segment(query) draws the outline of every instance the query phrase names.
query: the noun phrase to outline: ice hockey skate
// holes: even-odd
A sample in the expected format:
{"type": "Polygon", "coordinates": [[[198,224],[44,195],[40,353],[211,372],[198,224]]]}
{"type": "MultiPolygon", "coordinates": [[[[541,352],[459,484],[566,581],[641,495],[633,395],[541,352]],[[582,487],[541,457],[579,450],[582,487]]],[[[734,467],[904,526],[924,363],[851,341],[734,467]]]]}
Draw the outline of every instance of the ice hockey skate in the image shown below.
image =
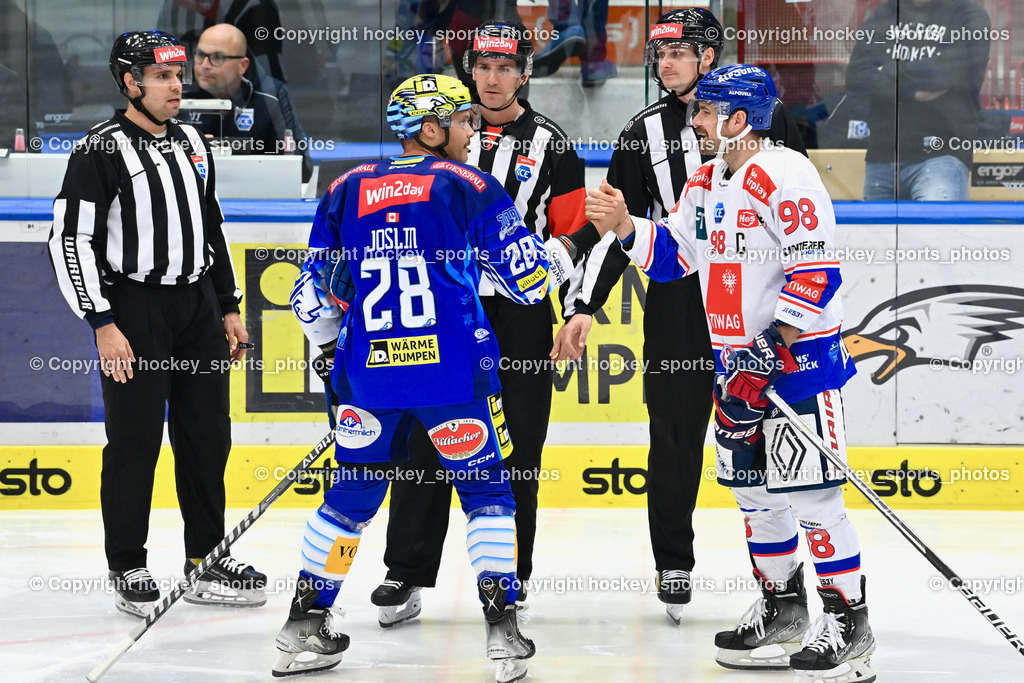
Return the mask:
{"type": "Polygon", "coordinates": [[[122,572],[110,571],[108,577],[112,581],[115,592],[115,606],[120,611],[133,616],[144,617],[161,597],[156,584],[148,569],[143,567],[127,570],[122,572]]]}
{"type": "Polygon", "coordinates": [[[803,583],[803,565],[801,564],[783,588],[774,589],[755,569],[755,575],[761,583],[763,597],[759,598],[746,612],[733,630],[720,632],[715,637],[715,644],[719,649],[715,661],[724,667],[732,669],[785,670],[789,668],[790,656],[802,649],[801,637],[808,628],[810,621],[807,606],[807,598],[803,583]]]}
{"type": "Polygon", "coordinates": [[[351,638],[338,630],[337,623],[342,615],[327,608],[313,608],[319,593],[308,578],[300,577],[290,609],[288,619],[276,638],[276,646],[280,654],[272,669],[272,674],[277,677],[316,672],[333,668],[341,662],[343,652],[349,647],[351,638]]]}
{"type": "MultiPolygon", "coordinates": [[[[249,565],[224,555],[190,585],[183,598],[188,603],[202,605],[214,605],[236,607],[258,607],[264,605],[267,600],[265,592],[266,576],[249,565]]],[[[193,560],[186,560],[184,570],[186,578],[199,563],[193,560]]]]}
{"type": "Polygon", "coordinates": [[[399,581],[387,579],[373,591],[370,598],[371,603],[379,607],[378,622],[381,628],[388,628],[415,618],[422,612],[421,588],[399,581]]]}
{"type": "Polygon", "coordinates": [[[680,624],[684,605],[690,603],[691,597],[690,572],[683,570],[660,570],[657,575],[658,597],[660,601],[666,604],[666,611],[669,617],[676,625],[680,624]]]}
{"type": "Polygon", "coordinates": [[[506,604],[506,590],[493,578],[485,577],[477,585],[483,604],[487,635],[487,657],[497,662],[496,679],[497,683],[509,683],[524,678],[527,673],[527,660],[536,653],[534,642],[521,634],[518,627],[517,610],[515,604],[506,604]]]}
{"type": "Polygon", "coordinates": [[[868,620],[868,613],[864,595],[865,579],[861,576],[862,598],[851,604],[840,591],[831,587],[817,589],[824,604],[824,613],[816,619],[804,636],[801,650],[790,657],[790,664],[796,674],[795,681],[802,683],[870,683],[877,678],[870,659],[875,649],[875,641],[868,620]]]}

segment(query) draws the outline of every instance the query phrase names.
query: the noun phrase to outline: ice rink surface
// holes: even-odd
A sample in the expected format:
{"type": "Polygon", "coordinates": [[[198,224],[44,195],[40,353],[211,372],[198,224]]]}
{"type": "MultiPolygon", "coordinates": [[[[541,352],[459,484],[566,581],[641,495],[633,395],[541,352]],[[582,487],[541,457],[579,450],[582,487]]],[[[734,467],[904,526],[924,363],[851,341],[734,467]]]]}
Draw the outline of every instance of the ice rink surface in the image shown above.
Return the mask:
{"type": "MultiPolygon", "coordinates": [[[[532,620],[522,630],[538,645],[526,681],[779,682],[792,680],[792,674],[728,671],[714,663],[713,633],[731,627],[758,595],[752,588],[740,513],[734,510],[698,510],[695,517],[697,540],[694,596],[679,627],[669,621],[655,593],[645,510],[541,509],[529,614],[532,620]]],[[[99,512],[0,511],[0,681],[80,681],[138,621],[115,610],[111,595],[95,584],[106,574],[99,512]]],[[[873,660],[881,682],[964,681],[1024,681],[1024,659],[957,593],[946,587],[938,572],[875,510],[854,510],[850,515],[860,535],[871,622],[879,646],[873,660]]],[[[379,628],[369,594],[382,578],[386,509],[363,534],[360,551],[337,604],[347,611],[343,626],[353,642],[338,669],[289,680],[493,682],[493,668],[484,655],[484,625],[465,548],[464,517],[453,511],[438,588],[423,591],[423,615],[416,621],[386,630],[379,628]]],[[[307,510],[271,508],[237,543],[233,554],[269,575],[268,605],[252,610],[194,606],[180,601],[104,676],[103,681],[268,681],[275,656],[274,637],[284,621],[298,567],[298,548],[307,510]]],[[[900,514],[957,573],[987,582],[977,592],[1018,635],[1024,633],[1024,586],[1020,577],[1024,552],[1024,513],[913,511],[900,514]]],[[[159,580],[179,579],[183,556],[180,515],[173,509],[153,513],[148,566],[159,580]]],[[[820,609],[807,567],[812,614],[820,609]]],[[[228,526],[234,525],[247,511],[228,510],[228,526]]]]}

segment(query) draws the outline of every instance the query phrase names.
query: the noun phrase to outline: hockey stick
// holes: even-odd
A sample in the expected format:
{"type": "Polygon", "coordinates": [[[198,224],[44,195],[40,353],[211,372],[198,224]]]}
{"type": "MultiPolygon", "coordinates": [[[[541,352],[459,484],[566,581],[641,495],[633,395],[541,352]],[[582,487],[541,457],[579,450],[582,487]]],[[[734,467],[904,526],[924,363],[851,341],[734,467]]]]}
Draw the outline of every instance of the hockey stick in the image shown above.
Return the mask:
{"type": "Polygon", "coordinates": [[[884,516],[947,580],[949,584],[957,589],[1020,654],[1024,655],[1024,643],[998,615],[982,601],[978,595],[910,529],[884,501],[836,454],[821,439],[770,386],[765,392],[765,396],[778,408],[794,427],[802,433],[830,463],[843,471],[846,477],[884,516]]]}
{"type": "Polygon", "coordinates": [[[197,581],[200,576],[227,551],[232,544],[292,485],[302,471],[311,465],[335,442],[335,433],[333,428],[275,487],[202,561],[183,582],[176,585],[167,596],[150,611],[145,617],[110,653],[104,661],[99,664],[87,675],[87,679],[93,683],[99,680],[149,629],[186,591],[193,581],[197,581]]]}

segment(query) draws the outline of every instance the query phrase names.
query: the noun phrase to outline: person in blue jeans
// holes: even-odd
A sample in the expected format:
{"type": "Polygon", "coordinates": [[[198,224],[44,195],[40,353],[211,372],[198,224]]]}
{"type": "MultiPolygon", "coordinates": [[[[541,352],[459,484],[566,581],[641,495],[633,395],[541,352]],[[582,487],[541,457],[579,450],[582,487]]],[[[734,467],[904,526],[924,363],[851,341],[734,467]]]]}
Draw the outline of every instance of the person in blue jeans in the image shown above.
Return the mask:
{"type": "Polygon", "coordinates": [[[583,87],[594,87],[602,85],[608,79],[617,76],[616,66],[607,59],[607,42],[608,0],[551,0],[548,5],[548,17],[558,34],[534,59],[534,77],[544,77],[555,73],[564,61],[577,55],[581,62],[581,78],[583,87]]]}
{"type": "Polygon", "coordinates": [[[850,95],[868,103],[867,121],[859,122],[868,139],[864,191],[864,200],[964,201],[968,199],[968,179],[981,112],[980,91],[989,58],[989,18],[984,9],[969,0],[887,0],[864,21],[862,39],[855,44],[847,71],[847,85],[850,95]],[[955,40],[954,32],[972,37],[955,40]]]}

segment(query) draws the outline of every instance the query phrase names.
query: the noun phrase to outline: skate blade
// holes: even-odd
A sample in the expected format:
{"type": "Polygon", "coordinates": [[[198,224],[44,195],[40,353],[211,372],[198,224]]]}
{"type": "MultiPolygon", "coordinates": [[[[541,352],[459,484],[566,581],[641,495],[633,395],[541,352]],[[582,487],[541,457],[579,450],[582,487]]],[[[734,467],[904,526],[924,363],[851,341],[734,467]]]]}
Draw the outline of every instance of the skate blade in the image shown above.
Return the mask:
{"type": "Polygon", "coordinates": [[[183,599],[190,604],[250,608],[259,607],[267,603],[267,599],[264,589],[234,589],[215,581],[210,582],[200,581],[198,585],[194,585],[183,595],[183,599]]]}
{"type": "Polygon", "coordinates": [[[115,594],[115,607],[121,612],[134,617],[145,618],[153,608],[159,601],[147,602],[135,602],[129,601],[119,595],[115,594]]]}
{"type": "Polygon", "coordinates": [[[422,603],[419,590],[416,590],[411,593],[410,600],[403,606],[400,605],[380,607],[378,614],[378,623],[381,628],[390,628],[418,617],[421,613],[422,603]]]}
{"type": "Polygon", "coordinates": [[[338,666],[342,659],[342,654],[330,655],[324,655],[306,651],[296,653],[284,652],[279,650],[280,654],[272,669],[272,676],[281,677],[327,670],[338,666]]]}
{"type": "Polygon", "coordinates": [[[495,678],[498,683],[509,683],[523,679],[526,675],[528,671],[528,663],[526,659],[513,658],[498,661],[497,665],[495,678]]]}
{"type": "Polygon", "coordinates": [[[870,661],[871,655],[851,659],[829,670],[814,670],[794,669],[794,683],[870,683],[876,680],[876,673],[870,661]]]}
{"type": "Polygon", "coordinates": [[[666,613],[670,620],[676,625],[680,625],[684,609],[684,605],[680,604],[666,604],[666,613]]]}
{"type": "Polygon", "coordinates": [[[799,641],[760,646],[751,650],[732,650],[720,648],[716,656],[716,662],[726,668],[744,670],[790,670],[789,660],[791,655],[801,650],[803,644],[799,641]]]}

